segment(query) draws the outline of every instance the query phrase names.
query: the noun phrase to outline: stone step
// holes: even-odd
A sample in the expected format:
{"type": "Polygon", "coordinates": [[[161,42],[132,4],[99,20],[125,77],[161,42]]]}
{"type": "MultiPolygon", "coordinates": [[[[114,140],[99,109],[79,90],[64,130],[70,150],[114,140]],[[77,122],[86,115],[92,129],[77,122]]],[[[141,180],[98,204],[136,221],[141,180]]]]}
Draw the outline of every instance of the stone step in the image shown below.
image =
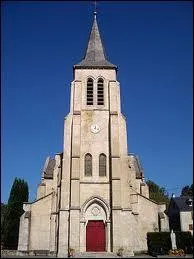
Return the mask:
{"type": "Polygon", "coordinates": [[[84,252],[82,253],[77,254],[73,257],[76,258],[118,258],[120,257],[115,254],[116,253],[106,252],[84,252]]]}

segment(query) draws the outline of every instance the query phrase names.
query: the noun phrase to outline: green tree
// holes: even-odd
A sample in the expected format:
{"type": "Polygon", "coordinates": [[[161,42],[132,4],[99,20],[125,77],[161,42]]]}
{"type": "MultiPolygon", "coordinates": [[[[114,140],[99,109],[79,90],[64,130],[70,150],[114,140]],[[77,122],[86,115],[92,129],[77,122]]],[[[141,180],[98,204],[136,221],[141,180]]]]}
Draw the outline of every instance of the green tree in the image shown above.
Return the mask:
{"type": "Polygon", "coordinates": [[[23,213],[23,202],[27,202],[29,194],[28,189],[28,184],[24,180],[15,178],[14,182],[11,189],[7,207],[6,217],[4,221],[3,240],[2,239],[5,248],[10,249],[17,249],[19,232],[19,227],[20,217],[23,213]]]}
{"type": "Polygon", "coordinates": [[[189,185],[191,186],[187,185],[183,187],[181,192],[181,196],[193,196],[193,184],[189,185]]]}
{"type": "Polygon", "coordinates": [[[161,187],[154,182],[150,180],[149,179],[146,183],[148,184],[149,188],[149,196],[151,200],[153,200],[158,203],[161,202],[165,202],[167,205],[168,207],[170,199],[169,198],[168,194],[165,189],[164,187],[161,187]]]}
{"type": "Polygon", "coordinates": [[[4,229],[5,221],[7,213],[7,204],[1,203],[1,240],[3,240],[4,236],[4,229]]]}

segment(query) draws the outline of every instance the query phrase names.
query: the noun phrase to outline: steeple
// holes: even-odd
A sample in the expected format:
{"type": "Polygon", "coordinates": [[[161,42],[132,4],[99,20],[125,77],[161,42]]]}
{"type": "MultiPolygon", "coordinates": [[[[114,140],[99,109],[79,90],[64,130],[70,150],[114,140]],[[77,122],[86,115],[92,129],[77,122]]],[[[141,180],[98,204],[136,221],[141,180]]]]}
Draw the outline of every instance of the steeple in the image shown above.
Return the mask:
{"type": "Polygon", "coordinates": [[[79,63],[75,65],[74,64],[74,68],[114,68],[116,69],[117,67],[108,61],[106,58],[104,49],[100,35],[100,33],[98,27],[96,16],[96,10],[94,13],[94,19],[92,29],[90,35],[86,52],[84,59],[79,63]]]}

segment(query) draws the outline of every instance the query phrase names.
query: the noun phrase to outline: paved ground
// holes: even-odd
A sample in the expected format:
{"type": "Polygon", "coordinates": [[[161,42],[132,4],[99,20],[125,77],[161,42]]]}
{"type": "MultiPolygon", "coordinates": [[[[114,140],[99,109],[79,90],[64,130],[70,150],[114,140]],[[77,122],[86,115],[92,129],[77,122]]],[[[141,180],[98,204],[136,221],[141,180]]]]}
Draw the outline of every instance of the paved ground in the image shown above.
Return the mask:
{"type": "MultiPolygon", "coordinates": [[[[47,258],[51,259],[49,258],[54,258],[56,259],[56,257],[46,256],[48,257],[44,256],[1,256],[1,258],[47,258]]],[[[93,256],[77,257],[76,256],[72,258],[120,258],[122,257],[116,256],[113,257],[109,256],[101,256],[99,257],[99,255],[93,255],[93,256]]],[[[137,256],[127,257],[130,258],[153,258],[155,257],[144,255],[142,256],[137,256]]],[[[67,257],[62,257],[65,258],[69,258],[67,257]]],[[[125,256],[124,258],[126,258],[125,256]]]]}
{"type": "MultiPolygon", "coordinates": [[[[95,253],[81,253],[74,256],[73,258],[123,258],[113,253],[97,253],[93,252],[95,253]]],[[[56,256],[32,256],[24,255],[26,256],[8,255],[1,255],[1,258],[36,258],[48,258],[48,259],[52,258],[56,258],[56,256]]],[[[167,255],[163,256],[159,256],[155,257],[149,255],[143,254],[142,255],[138,255],[132,256],[122,257],[125,258],[170,258],[174,259],[176,257],[172,256],[171,257],[167,255]]],[[[184,256],[179,256],[179,258],[193,258],[193,255],[186,255],[184,256]]],[[[67,257],[62,257],[65,258],[69,258],[67,257]]]]}
{"type": "MultiPolygon", "coordinates": [[[[50,256],[48,257],[44,256],[46,257],[42,256],[26,256],[22,257],[18,256],[3,256],[0,258],[57,258],[55,257],[50,257],[50,256]]],[[[173,257],[166,256],[160,257],[155,257],[144,255],[142,256],[137,256],[127,257],[129,258],[167,258],[165,259],[170,258],[175,259],[174,255],[173,257]]],[[[190,257],[184,256],[186,257],[180,257],[180,256],[177,258],[193,258],[193,256],[188,256],[190,257]]],[[[95,257],[92,258],[109,258],[107,257],[100,257],[98,255],[95,257]]],[[[115,258],[113,257],[108,257],[111,258],[115,258]]],[[[68,257],[64,257],[62,258],[66,258],[68,257]]],[[[79,258],[81,257],[76,257],[79,258]]],[[[84,257],[87,258],[89,257],[84,257]]],[[[125,258],[126,258],[126,257],[122,257],[125,258]]],[[[75,256],[74,258],[76,258],[75,256]]]]}
{"type": "MultiPolygon", "coordinates": [[[[119,256],[113,255],[115,256],[107,255],[100,255],[97,253],[93,254],[85,254],[85,256],[80,256],[76,257],[76,256],[73,258],[122,258],[119,256]]],[[[56,258],[57,257],[47,256],[48,257],[44,256],[1,256],[1,258],[50,258],[48,259],[52,258],[56,258]]],[[[153,257],[149,255],[136,255],[138,256],[122,257],[125,258],[157,258],[155,257],[153,257]]],[[[175,257],[173,256],[170,257],[167,255],[163,256],[157,256],[158,259],[159,258],[170,258],[175,259],[175,257]]],[[[180,257],[177,258],[193,258],[193,255],[187,255],[183,257],[178,256],[180,257]]],[[[63,258],[65,258],[64,256],[63,258]]]]}

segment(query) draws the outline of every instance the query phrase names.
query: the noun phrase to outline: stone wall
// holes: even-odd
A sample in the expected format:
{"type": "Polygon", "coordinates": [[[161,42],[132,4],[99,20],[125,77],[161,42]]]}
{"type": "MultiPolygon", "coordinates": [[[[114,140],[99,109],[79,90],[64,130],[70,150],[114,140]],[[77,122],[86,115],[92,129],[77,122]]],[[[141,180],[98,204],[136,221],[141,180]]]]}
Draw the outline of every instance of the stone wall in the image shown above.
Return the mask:
{"type": "Polygon", "coordinates": [[[180,219],[181,231],[190,231],[193,235],[193,230],[189,230],[189,226],[190,224],[194,225],[193,224],[192,212],[190,211],[181,211],[180,214],[180,219]]]}
{"type": "Polygon", "coordinates": [[[51,206],[52,199],[52,195],[49,195],[31,204],[31,216],[30,231],[29,246],[29,250],[49,250],[50,227],[51,206]]]}

